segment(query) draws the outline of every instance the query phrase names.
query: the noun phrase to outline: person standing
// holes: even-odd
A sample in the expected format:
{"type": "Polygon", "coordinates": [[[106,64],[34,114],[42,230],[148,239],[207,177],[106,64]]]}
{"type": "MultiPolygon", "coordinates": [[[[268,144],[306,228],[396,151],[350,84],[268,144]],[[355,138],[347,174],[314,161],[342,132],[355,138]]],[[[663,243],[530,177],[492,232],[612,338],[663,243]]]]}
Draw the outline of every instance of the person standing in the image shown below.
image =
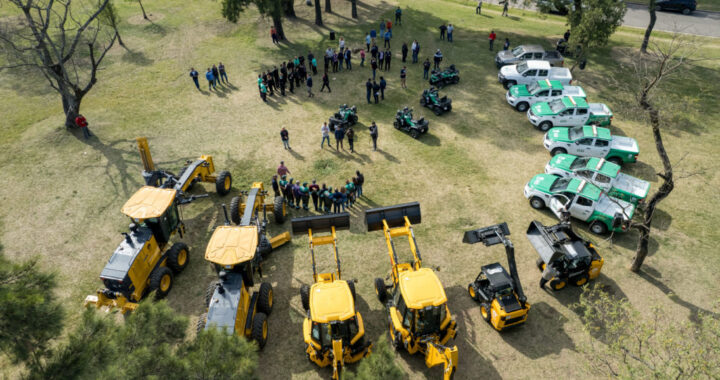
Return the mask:
{"type": "Polygon", "coordinates": [[[375,103],[376,104],[378,104],[379,100],[379,96],[380,86],[377,82],[373,81],[373,92],[375,103]]]}
{"type": "Polygon", "coordinates": [[[338,54],[335,52],[333,52],[332,57],[332,63],[333,73],[336,73],[338,70],[338,54]]]}
{"type": "Polygon", "coordinates": [[[279,89],[279,71],[276,65],[274,67],[271,73],[273,78],[273,83],[276,90],[279,89]]]}
{"type": "Polygon", "coordinates": [[[211,68],[208,68],[206,74],[206,78],[208,81],[208,88],[210,92],[214,87],[215,89],[215,81],[214,76],[212,72],[211,68]]]}
{"type": "Polygon", "coordinates": [[[384,48],[389,48],[390,46],[391,33],[389,29],[388,31],[385,32],[384,37],[384,48]]]}
{"type": "Polygon", "coordinates": [[[193,68],[191,68],[189,76],[191,77],[197,89],[200,90],[198,78],[199,75],[197,71],[193,68]]]}
{"type": "Polygon", "coordinates": [[[387,32],[391,33],[390,34],[390,38],[392,38],[392,22],[389,20],[386,21],[386,26],[387,32]]]}
{"type": "Polygon", "coordinates": [[[406,58],[409,51],[409,49],[406,42],[403,42],[402,49],[401,47],[402,57],[402,62],[404,63],[406,62],[406,58]]]}
{"type": "Polygon", "coordinates": [[[213,64],[212,69],[212,71],[214,79],[214,86],[215,86],[219,83],[220,79],[219,71],[216,65],[213,64]]]}
{"type": "Polygon", "coordinates": [[[344,37],[340,37],[339,40],[339,50],[342,51],[345,47],[345,42],[344,37]]]}
{"type": "Polygon", "coordinates": [[[372,58],[371,61],[371,67],[373,76],[372,77],[373,81],[375,80],[376,76],[376,71],[378,66],[376,58],[372,58]]]}
{"type": "Polygon", "coordinates": [[[357,170],[356,171],[356,177],[355,177],[357,180],[356,185],[356,189],[357,197],[359,197],[363,195],[363,193],[364,175],[357,170]]]}
{"type": "Polygon", "coordinates": [[[314,95],[312,92],[312,88],[313,84],[312,77],[309,75],[307,75],[306,86],[307,84],[308,97],[314,97],[314,95]]]}
{"type": "Polygon", "coordinates": [[[373,151],[377,151],[378,128],[376,124],[375,121],[372,121],[370,126],[369,127],[370,134],[373,144],[373,151]]]}
{"type": "Polygon", "coordinates": [[[327,215],[331,212],[331,208],[334,202],[333,201],[333,196],[332,187],[327,188],[325,184],[323,184],[323,188],[322,195],[324,211],[327,215]]]}
{"type": "Polygon", "coordinates": [[[381,37],[384,35],[385,31],[386,24],[384,20],[381,19],[380,23],[379,24],[379,37],[381,37]]]}
{"type": "Polygon", "coordinates": [[[338,52],[338,71],[342,71],[343,67],[344,55],[344,50],[342,49],[341,48],[338,52]]]}
{"type": "Polygon", "coordinates": [[[425,61],[423,64],[423,70],[424,68],[423,75],[423,79],[429,79],[429,78],[428,74],[430,69],[431,64],[428,57],[425,61]]]}
{"type": "Polygon", "coordinates": [[[286,175],[282,175],[280,181],[277,183],[279,184],[279,188],[284,199],[284,201],[286,204],[288,200],[288,196],[286,190],[287,183],[288,183],[286,175]]]}
{"type": "Polygon", "coordinates": [[[366,56],[365,52],[366,51],[361,49],[360,52],[360,56],[361,60],[360,65],[362,67],[364,67],[365,57],[366,56]]]}
{"type": "Polygon", "coordinates": [[[355,192],[356,190],[354,182],[350,181],[351,180],[346,180],[345,188],[347,196],[347,199],[346,204],[348,208],[353,206],[355,199],[355,192]]]}
{"type": "Polygon", "coordinates": [[[378,56],[378,65],[380,70],[382,71],[384,66],[385,51],[379,51],[378,56]]]}
{"type": "Polygon", "coordinates": [[[278,178],[277,174],[276,174],[272,176],[271,185],[272,183],[272,188],[274,193],[274,197],[276,197],[280,196],[280,192],[279,187],[278,178]]]}
{"type": "Polygon", "coordinates": [[[344,129],[340,126],[336,126],[335,129],[334,134],[336,142],[336,150],[340,150],[338,149],[341,148],[344,150],[343,142],[344,138],[344,133],[345,133],[344,129]]]}
{"type": "Polygon", "coordinates": [[[403,67],[400,72],[401,86],[401,88],[407,88],[406,85],[406,70],[407,72],[406,66],[403,66],[403,67]]]}
{"type": "Polygon", "coordinates": [[[294,208],[295,206],[295,199],[293,189],[293,178],[290,178],[286,184],[285,187],[285,194],[287,201],[287,203],[290,208],[294,208]]]}
{"type": "Polygon", "coordinates": [[[368,79],[365,85],[366,85],[366,96],[368,104],[371,104],[371,95],[373,87],[370,77],[368,79]]]}
{"type": "Polygon", "coordinates": [[[386,88],[387,84],[387,82],[385,81],[383,76],[381,76],[379,85],[381,94],[381,100],[384,100],[384,92],[386,88]]]}
{"type": "Polygon", "coordinates": [[[418,57],[420,49],[420,46],[417,40],[414,40],[412,46],[411,45],[412,55],[412,63],[418,63],[418,57]]]}
{"type": "Polygon", "coordinates": [[[263,102],[267,102],[267,88],[265,84],[266,83],[261,82],[259,86],[260,90],[260,95],[263,102]]]}
{"type": "MultiPolygon", "coordinates": [[[[220,75],[220,80],[224,83],[229,83],[224,64],[221,62],[219,62],[218,70],[220,75]]],[[[277,66],[274,71],[274,75],[277,75],[277,66]]]]}
{"type": "Polygon", "coordinates": [[[496,36],[495,32],[491,30],[491,32],[489,35],[489,50],[492,51],[493,51],[493,47],[496,36]]]}
{"type": "Polygon", "coordinates": [[[281,93],[282,96],[285,96],[286,80],[285,74],[281,73],[279,73],[279,78],[278,83],[281,93]]]}
{"type": "Polygon", "coordinates": [[[272,26],[270,32],[273,44],[279,44],[279,40],[277,32],[274,26],[272,26]]]}
{"type": "Polygon", "coordinates": [[[321,92],[323,92],[326,87],[331,94],[331,89],[329,85],[329,76],[328,78],[327,72],[325,72],[322,78],[322,85],[320,93],[321,92]]]}
{"type": "Polygon", "coordinates": [[[401,25],[401,21],[402,11],[399,5],[395,11],[395,22],[397,25],[401,25]]]}
{"type": "Polygon", "coordinates": [[[345,57],[346,69],[348,70],[352,70],[351,58],[352,54],[351,55],[351,51],[349,48],[345,50],[345,57]]]}
{"type": "Polygon", "coordinates": [[[290,70],[288,74],[289,90],[292,93],[294,93],[294,89],[295,77],[297,74],[293,71],[295,70],[290,70]]]}
{"type": "Polygon", "coordinates": [[[299,180],[293,184],[292,189],[295,205],[295,209],[300,209],[300,206],[302,198],[302,194],[300,190],[300,182],[299,180]]]}
{"type": "Polygon", "coordinates": [[[340,191],[340,188],[336,188],[334,193],[332,194],[333,208],[332,212],[335,213],[340,213],[341,205],[343,202],[343,195],[340,191]]]}
{"type": "Polygon", "coordinates": [[[503,10],[501,16],[509,17],[508,14],[509,0],[505,0],[503,3],[503,10]]]}
{"type": "Polygon", "coordinates": [[[274,96],[275,83],[273,78],[271,72],[268,72],[266,75],[266,80],[267,86],[270,91],[270,96],[274,96]]]}
{"type": "Polygon", "coordinates": [[[345,212],[346,207],[348,200],[348,195],[344,186],[339,187],[340,193],[340,212],[345,212]]]}
{"type": "Polygon", "coordinates": [[[392,54],[390,50],[388,48],[385,53],[385,71],[389,71],[391,66],[391,62],[392,54]]]}
{"type": "Polygon", "coordinates": [[[291,171],[285,166],[284,161],[280,161],[280,164],[277,169],[277,174],[281,176],[282,180],[287,174],[291,174],[291,171]]]}
{"type": "Polygon", "coordinates": [[[280,134],[282,143],[283,143],[284,149],[289,150],[291,150],[289,143],[289,133],[284,126],[281,130],[280,134]]]}
{"type": "Polygon", "coordinates": [[[315,178],[314,180],[313,178],[312,183],[309,187],[310,196],[311,196],[315,212],[319,212],[320,210],[318,204],[320,192],[320,188],[317,184],[315,178]]]}
{"type": "Polygon", "coordinates": [[[509,49],[510,45],[510,43],[509,38],[505,38],[505,41],[503,46],[503,50],[506,51],[509,49]]]}
{"type": "Polygon", "coordinates": [[[305,211],[309,211],[309,203],[310,193],[309,189],[308,184],[307,182],[303,182],[301,186],[299,186],[299,191],[301,196],[302,202],[302,206],[305,211]]]}
{"type": "Polygon", "coordinates": [[[311,61],[310,61],[313,73],[313,75],[317,75],[317,61],[315,57],[313,57],[311,61]]]}
{"type": "Polygon", "coordinates": [[[325,121],[321,127],[322,140],[321,143],[321,149],[323,149],[324,144],[326,140],[329,147],[331,147],[329,136],[330,129],[329,128],[326,121],[325,121]]]}
{"type": "Polygon", "coordinates": [[[434,55],[434,69],[440,69],[440,65],[443,58],[443,56],[439,48],[436,52],[434,55]]]}
{"type": "Polygon", "coordinates": [[[376,44],[373,44],[370,50],[371,56],[373,58],[377,58],[378,53],[379,51],[379,49],[376,44]]]}
{"type": "Polygon", "coordinates": [[[453,36],[454,26],[451,24],[449,24],[447,28],[447,41],[449,42],[453,42],[453,36]]]}
{"type": "Polygon", "coordinates": [[[481,0],[479,0],[476,8],[476,14],[480,15],[481,14],[481,10],[483,1],[481,0]]]}
{"type": "Polygon", "coordinates": [[[354,131],[352,127],[348,127],[346,134],[349,146],[350,152],[353,153],[354,153],[354,131]]]}
{"type": "Polygon", "coordinates": [[[371,40],[370,32],[368,32],[365,37],[366,49],[368,51],[370,50],[370,46],[371,40]]]}
{"type": "Polygon", "coordinates": [[[90,132],[88,127],[88,123],[86,119],[82,114],[78,114],[78,115],[75,119],[75,123],[77,127],[81,129],[84,138],[87,139],[92,136],[91,132],[90,132]]]}
{"type": "Polygon", "coordinates": [[[447,28],[444,22],[439,28],[440,32],[440,39],[443,40],[445,39],[445,35],[447,28]]]}

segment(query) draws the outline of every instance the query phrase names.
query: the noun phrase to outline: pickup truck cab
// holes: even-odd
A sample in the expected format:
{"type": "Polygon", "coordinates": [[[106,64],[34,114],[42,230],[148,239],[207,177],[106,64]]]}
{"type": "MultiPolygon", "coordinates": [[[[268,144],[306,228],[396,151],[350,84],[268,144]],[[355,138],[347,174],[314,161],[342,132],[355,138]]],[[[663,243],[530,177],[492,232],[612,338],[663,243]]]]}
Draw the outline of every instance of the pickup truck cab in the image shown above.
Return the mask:
{"type": "Polygon", "coordinates": [[[506,101],[518,111],[525,112],[534,104],[540,102],[549,102],[566,96],[581,97],[585,97],[586,95],[583,89],[578,86],[565,86],[559,81],[546,79],[527,84],[521,84],[513,86],[506,92],[506,101]]]}
{"type": "Polygon", "coordinates": [[[586,180],[606,192],[609,196],[629,202],[636,205],[645,200],[649,192],[650,187],[650,183],[620,172],[621,167],[602,158],[590,157],[580,157],[568,154],[558,154],[549,161],[545,168],[545,173],[565,177],[576,178],[582,180],[586,180]]]}
{"type": "Polygon", "coordinates": [[[563,56],[557,51],[546,51],[541,45],[520,45],[511,50],[502,50],[498,52],[495,58],[495,62],[498,69],[506,65],[515,64],[529,60],[539,60],[548,61],[551,66],[562,66],[564,62],[563,56]]]}
{"type": "Polygon", "coordinates": [[[529,201],[532,208],[539,209],[549,207],[562,221],[567,215],[589,223],[591,232],[601,235],[611,231],[619,232],[627,230],[635,210],[635,206],[631,203],[610,197],[599,188],[587,181],[574,178],[565,178],[549,174],[538,174],[527,183],[524,189],[524,195],[529,201]]]}
{"type": "Polygon", "coordinates": [[[605,104],[599,103],[588,103],[584,97],[565,96],[548,102],[539,102],[533,105],[527,112],[528,121],[543,132],[547,132],[551,128],[557,126],[571,127],[589,125],[609,126],[612,121],[613,115],[610,109],[605,104]]]}
{"type": "Polygon", "coordinates": [[[517,84],[530,84],[537,81],[546,79],[559,81],[564,85],[570,85],[572,81],[572,75],[569,69],[560,67],[551,67],[550,63],[546,61],[532,60],[528,60],[515,65],[510,65],[501,67],[498,73],[498,81],[507,89],[517,84]]]}
{"type": "Polygon", "coordinates": [[[628,137],[611,135],[609,129],[595,126],[586,126],[567,128],[552,128],[545,134],[543,144],[546,149],[550,152],[552,156],[567,153],[583,157],[592,157],[605,158],[606,160],[619,165],[636,162],[639,152],[639,148],[636,140],[628,137]]]}

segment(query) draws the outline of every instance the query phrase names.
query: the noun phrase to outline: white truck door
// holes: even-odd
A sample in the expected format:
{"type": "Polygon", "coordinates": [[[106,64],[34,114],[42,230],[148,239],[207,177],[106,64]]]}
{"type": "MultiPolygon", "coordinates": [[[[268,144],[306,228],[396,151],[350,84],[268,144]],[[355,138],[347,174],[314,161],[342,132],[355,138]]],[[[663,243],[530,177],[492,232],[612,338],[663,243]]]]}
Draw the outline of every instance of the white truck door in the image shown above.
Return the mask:
{"type": "Polygon", "coordinates": [[[599,139],[595,139],[595,141],[593,145],[594,156],[597,157],[606,157],[610,150],[610,142],[607,140],[599,139]]]}
{"type": "Polygon", "coordinates": [[[570,213],[572,217],[585,221],[591,216],[593,209],[594,202],[593,201],[582,196],[578,195],[571,204],[569,208],[570,213]]]}
{"type": "Polygon", "coordinates": [[[573,146],[573,151],[577,153],[578,155],[583,156],[591,156],[591,152],[593,147],[593,138],[584,138],[579,140],[576,140],[573,146]]]}
{"type": "Polygon", "coordinates": [[[553,213],[555,214],[558,219],[562,221],[567,218],[570,214],[567,210],[566,205],[570,203],[569,199],[563,195],[558,194],[551,197],[548,206],[553,213]]]}

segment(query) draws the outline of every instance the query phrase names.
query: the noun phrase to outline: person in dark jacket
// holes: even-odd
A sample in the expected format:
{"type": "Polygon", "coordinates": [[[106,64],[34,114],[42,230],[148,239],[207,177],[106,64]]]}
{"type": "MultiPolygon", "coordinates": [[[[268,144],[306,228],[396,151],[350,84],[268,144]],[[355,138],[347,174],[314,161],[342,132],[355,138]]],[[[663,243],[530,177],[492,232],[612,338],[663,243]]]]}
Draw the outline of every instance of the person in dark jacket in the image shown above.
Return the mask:
{"type": "Polygon", "coordinates": [[[285,149],[287,150],[291,150],[291,148],[289,144],[289,133],[285,127],[283,127],[280,132],[281,140],[285,149]]]}
{"type": "Polygon", "coordinates": [[[288,203],[288,196],[286,190],[287,182],[288,184],[287,176],[283,174],[278,182],[279,188],[283,197],[284,197],[284,202],[288,203]]]}
{"type": "Polygon", "coordinates": [[[356,184],[357,190],[357,196],[359,197],[363,195],[364,175],[358,170],[356,172],[357,186],[356,184]]]}
{"type": "Polygon", "coordinates": [[[324,92],[323,91],[326,87],[330,93],[331,91],[331,89],[329,85],[329,78],[327,74],[327,72],[325,72],[322,78],[322,87],[320,92],[324,92]]]}
{"type": "Polygon", "coordinates": [[[290,208],[295,208],[295,203],[294,205],[295,200],[293,190],[293,178],[290,178],[286,184],[285,189],[285,194],[287,201],[287,203],[290,208]]]}
{"type": "Polygon", "coordinates": [[[216,65],[213,65],[212,68],[212,72],[214,79],[214,85],[217,85],[219,82],[220,84],[220,76],[219,71],[216,65]]]}
{"type": "Polygon", "coordinates": [[[349,146],[350,152],[353,153],[354,153],[354,131],[352,127],[348,127],[346,134],[349,146]]]}
{"type": "Polygon", "coordinates": [[[190,73],[191,74],[189,74],[193,81],[196,86],[197,89],[200,90],[198,78],[199,74],[198,73],[194,68],[191,68],[190,73]]]}
{"type": "Polygon", "coordinates": [[[383,79],[385,78],[381,76],[380,79],[379,88],[380,86],[381,99],[384,100],[384,92],[386,88],[387,84],[387,82],[383,79]]]}
{"type": "Polygon", "coordinates": [[[352,70],[352,65],[351,60],[352,56],[351,51],[348,47],[345,51],[345,57],[346,69],[348,70],[352,70]]]}
{"type": "Polygon", "coordinates": [[[208,88],[210,92],[213,88],[216,88],[214,76],[211,69],[209,68],[208,67],[206,74],[206,78],[209,84],[208,83],[208,88]]]}
{"type": "Polygon", "coordinates": [[[371,57],[373,58],[377,58],[379,50],[380,49],[376,46],[378,45],[373,44],[373,45],[370,51],[371,53],[371,57]]]}
{"type": "Polygon", "coordinates": [[[431,65],[431,64],[428,57],[423,64],[423,79],[429,79],[429,72],[431,65]]]}
{"type": "Polygon", "coordinates": [[[325,184],[323,184],[323,188],[322,195],[324,211],[326,214],[331,212],[331,210],[333,203],[333,196],[332,187],[326,188],[325,184]]]}
{"type": "Polygon", "coordinates": [[[309,203],[310,193],[309,189],[308,184],[307,182],[303,182],[301,186],[299,186],[299,190],[302,201],[302,206],[305,211],[309,211],[309,203]]]}
{"type": "Polygon", "coordinates": [[[294,199],[295,209],[299,209],[301,204],[302,194],[300,190],[300,181],[298,181],[293,184],[292,189],[294,199]]]}
{"type": "Polygon", "coordinates": [[[273,192],[274,192],[274,197],[276,197],[280,196],[279,184],[277,179],[277,175],[273,175],[271,180],[273,192]]]}
{"type": "Polygon", "coordinates": [[[373,81],[375,80],[376,76],[376,71],[378,67],[377,59],[373,57],[371,60],[371,66],[373,77],[372,76],[373,81]]]}
{"type": "Polygon", "coordinates": [[[434,69],[440,69],[440,65],[442,60],[443,60],[443,56],[439,48],[434,55],[434,69]]]}
{"type": "Polygon", "coordinates": [[[378,128],[374,120],[372,122],[369,128],[371,139],[372,137],[373,147],[373,151],[377,151],[378,128]]]}
{"type": "Polygon", "coordinates": [[[285,96],[285,92],[287,80],[284,73],[283,75],[282,71],[279,75],[279,79],[278,83],[281,93],[282,96],[285,96]]]}
{"type": "Polygon", "coordinates": [[[368,104],[371,104],[371,95],[373,87],[373,85],[370,78],[368,78],[368,79],[365,85],[366,85],[366,95],[368,104]]]}
{"type": "Polygon", "coordinates": [[[332,196],[333,202],[333,213],[340,213],[341,207],[341,206],[344,202],[343,201],[344,195],[341,193],[340,188],[336,188],[335,191],[332,196]]]}
{"type": "Polygon", "coordinates": [[[445,24],[444,23],[439,27],[440,33],[440,39],[443,40],[445,39],[445,35],[447,28],[445,24]]]}
{"type": "Polygon", "coordinates": [[[336,150],[339,150],[339,148],[343,148],[344,149],[343,145],[343,141],[345,136],[345,132],[343,128],[339,126],[336,126],[334,133],[334,134],[336,141],[336,150]]]}
{"type": "Polygon", "coordinates": [[[313,84],[312,77],[309,75],[307,75],[307,79],[306,84],[307,85],[308,97],[313,97],[314,95],[312,92],[312,88],[313,84]]]}
{"type": "Polygon", "coordinates": [[[315,211],[319,212],[320,210],[318,204],[320,192],[320,187],[321,186],[317,185],[315,178],[314,180],[313,178],[312,183],[309,187],[310,196],[311,196],[314,208],[315,211]]]}
{"type": "Polygon", "coordinates": [[[274,84],[276,88],[279,86],[279,70],[277,66],[274,66],[274,67],[271,73],[273,78],[274,84]]]}
{"type": "Polygon", "coordinates": [[[407,54],[408,56],[409,49],[406,42],[403,42],[402,49],[401,47],[402,55],[402,61],[403,63],[406,62],[407,54]]]}
{"type": "Polygon", "coordinates": [[[391,66],[391,62],[392,54],[390,50],[388,48],[385,53],[385,71],[389,71],[391,66]]]}
{"type": "Polygon", "coordinates": [[[375,104],[378,104],[379,100],[380,85],[377,82],[373,81],[373,94],[375,102],[375,104]]]}
{"type": "Polygon", "coordinates": [[[292,93],[294,93],[294,85],[295,81],[294,79],[296,75],[297,74],[292,71],[289,71],[288,76],[289,87],[289,91],[292,93]]]}

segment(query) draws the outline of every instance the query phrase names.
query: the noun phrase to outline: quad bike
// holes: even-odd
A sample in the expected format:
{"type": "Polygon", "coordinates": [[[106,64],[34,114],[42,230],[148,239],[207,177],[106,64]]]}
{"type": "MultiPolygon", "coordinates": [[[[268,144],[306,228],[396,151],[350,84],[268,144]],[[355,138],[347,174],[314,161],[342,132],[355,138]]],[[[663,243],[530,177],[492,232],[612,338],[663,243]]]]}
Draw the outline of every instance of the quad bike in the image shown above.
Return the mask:
{"type": "Polygon", "coordinates": [[[393,124],[396,129],[404,131],[410,134],[410,136],[416,139],[422,134],[427,133],[429,124],[429,122],[423,118],[417,120],[413,119],[412,109],[405,107],[402,110],[398,110],[393,124]]]}
{"type": "Polygon", "coordinates": [[[438,116],[445,112],[449,112],[452,108],[452,100],[445,96],[440,99],[438,91],[434,86],[429,89],[424,90],[421,96],[420,103],[421,105],[430,109],[438,116]]]}
{"type": "Polygon", "coordinates": [[[442,71],[432,70],[430,75],[429,82],[432,86],[436,86],[441,87],[448,84],[456,84],[460,81],[459,74],[459,70],[456,69],[454,64],[442,71]]]}
{"type": "Polygon", "coordinates": [[[344,105],[339,106],[339,110],[333,116],[329,118],[329,127],[331,131],[334,131],[336,127],[346,128],[349,126],[353,125],[358,121],[357,110],[356,106],[347,107],[347,104],[342,104],[344,105]]]}

